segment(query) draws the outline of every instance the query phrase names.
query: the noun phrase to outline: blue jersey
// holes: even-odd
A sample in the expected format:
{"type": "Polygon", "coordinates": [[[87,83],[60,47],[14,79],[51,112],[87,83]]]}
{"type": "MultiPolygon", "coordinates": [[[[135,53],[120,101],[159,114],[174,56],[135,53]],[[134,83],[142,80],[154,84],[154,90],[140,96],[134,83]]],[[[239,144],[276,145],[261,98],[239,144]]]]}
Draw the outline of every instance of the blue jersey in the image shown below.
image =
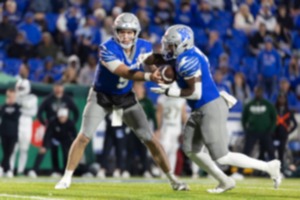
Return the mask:
{"type": "Polygon", "coordinates": [[[185,79],[195,76],[200,75],[202,82],[202,97],[198,100],[187,100],[189,105],[192,110],[199,108],[205,104],[210,102],[219,97],[220,95],[211,75],[209,62],[208,59],[198,48],[194,47],[194,48],[188,50],[178,56],[176,60],[176,66],[177,82],[180,88],[183,89],[187,88],[187,84],[185,79]]]}
{"type": "Polygon", "coordinates": [[[133,81],[126,79],[114,74],[105,66],[100,62],[103,61],[106,63],[117,61],[123,63],[134,70],[138,70],[136,66],[138,56],[143,53],[148,53],[152,51],[152,45],[150,42],[140,39],[138,39],[133,49],[131,58],[127,57],[121,46],[112,38],[100,45],[100,57],[96,72],[96,75],[94,81],[94,87],[95,91],[100,92],[111,95],[125,94],[131,91],[133,86],[133,81]]]}

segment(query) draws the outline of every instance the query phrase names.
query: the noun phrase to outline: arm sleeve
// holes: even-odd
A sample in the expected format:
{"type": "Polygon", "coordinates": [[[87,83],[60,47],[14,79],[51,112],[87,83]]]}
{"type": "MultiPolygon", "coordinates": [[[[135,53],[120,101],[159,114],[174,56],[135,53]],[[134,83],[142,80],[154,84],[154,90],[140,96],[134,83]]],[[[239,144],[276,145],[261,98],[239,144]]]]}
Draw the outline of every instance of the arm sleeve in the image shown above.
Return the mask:
{"type": "Polygon", "coordinates": [[[201,71],[201,64],[198,58],[196,57],[184,57],[180,60],[178,68],[178,73],[186,79],[193,77],[201,76],[202,72],[201,71]]]}
{"type": "Polygon", "coordinates": [[[99,48],[99,56],[100,62],[112,72],[115,71],[115,70],[119,65],[123,63],[114,53],[110,51],[103,45],[102,44],[99,48]]]}

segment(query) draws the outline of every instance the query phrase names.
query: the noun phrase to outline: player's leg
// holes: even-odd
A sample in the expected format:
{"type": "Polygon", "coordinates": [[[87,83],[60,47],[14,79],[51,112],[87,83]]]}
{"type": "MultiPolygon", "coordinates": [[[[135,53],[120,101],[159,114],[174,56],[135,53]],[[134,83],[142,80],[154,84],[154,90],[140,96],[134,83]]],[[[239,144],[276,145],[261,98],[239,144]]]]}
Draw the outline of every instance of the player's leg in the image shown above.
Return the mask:
{"type": "Polygon", "coordinates": [[[148,124],[147,118],[140,105],[138,103],[124,110],[123,120],[127,125],[127,126],[131,128],[137,136],[147,147],[151,153],[152,156],[157,165],[159,166],[166,175],[170,182],[173,189],[176,190],[186,190],[188,189],[187,185],[184,184],[178,181],[174,174],[170,171],[170,166],[165,152],[163,148],[156,137],[153,135],[148,124]]]}
{"type": "Polygon", "coordinates": [[[228,137],[226,124],[227,120],[228,112],[228,108],[224,100],[220,97],[214,101],[202,107],[203,114],[201,130],[202,132],[203,140],[208,149],[210,154],[214,160],[218,163],[222,165],[231,165],[243,168],[251,168],[269,173],[271,177],[274,181],[274,187],[277,188],[281,181],[280,172],[280,161],[276,160],[266,162],[251,158],[243,154],[239,153],[229,152],[228,149],[228,137]]]}
{"type": "Polygon", "coordinates": [[[20,149],[19,156],[18,168],[17,173],[19,174],[23,174],[26,166],[28,155],[28,151],[30,146],[32,133],[32,122],[31,118],[26,118],[24,117],[23,119],[26,125],[26,126],[21,128],[19,136],[19,144],[20,146],[19,151],[20,149]]]}
{"type": "Polygon", "coordinates": [[[81,128],[79,133],[76,138],[73,142],[71,146],[69,151],[68,160],[64,175],[60,182],[56,184],[55,189],[65,189],[69,187],[71,183],[71,180],[73,173],[82,157],[85,149],[101,121],[103,120],[107,112],[104,108],[98,105],[97,100],[96,93],[91,89],[89,94],[88,101],[85,107],[83,114],[81,128]]]}
{"type": "Polygon", "coordinates": [[[186,155],[202,169],[215,178],[220,184],[214,189],[208,191],[214,193],[219,193],[224,192],[235,187],[234,181],[224,174],[224,173],[216,164],[211,158],[208,152],[204,151],[204,147],[203,145],[200,127],[201,123],[201,113],[198,111],[193,112],[186,125],[184,129],[183,137],[184,137],[183,149],[186,155]]]}

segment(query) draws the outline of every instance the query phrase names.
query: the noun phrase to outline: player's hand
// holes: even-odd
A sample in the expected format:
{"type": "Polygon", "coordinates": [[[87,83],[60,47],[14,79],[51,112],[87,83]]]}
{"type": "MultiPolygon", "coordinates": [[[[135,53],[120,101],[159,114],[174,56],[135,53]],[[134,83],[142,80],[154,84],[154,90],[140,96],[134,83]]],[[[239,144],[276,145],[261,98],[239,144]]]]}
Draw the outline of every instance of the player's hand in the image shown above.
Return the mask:
{"type": "Polygon", "coordinates": [[[159,87],[151,87],[150,90],[155,93],[160,94],[165,94],[166,90],[170,87],[170,85],[164,84],[159,84],[158,83],[159,87]]]}
{"type": "Polygon", "coordinates": [[[158,83],[163,83],[161,75],[159,69],[157,69],[151,74],[150,79],[152,81],[158,83]]]}
{"type": "Polygon", "coordinates": [[[41,154],[45,154],[47,150],[45,147],[41,147],[40,149],[39,147],[39,153],[41,154]]]}

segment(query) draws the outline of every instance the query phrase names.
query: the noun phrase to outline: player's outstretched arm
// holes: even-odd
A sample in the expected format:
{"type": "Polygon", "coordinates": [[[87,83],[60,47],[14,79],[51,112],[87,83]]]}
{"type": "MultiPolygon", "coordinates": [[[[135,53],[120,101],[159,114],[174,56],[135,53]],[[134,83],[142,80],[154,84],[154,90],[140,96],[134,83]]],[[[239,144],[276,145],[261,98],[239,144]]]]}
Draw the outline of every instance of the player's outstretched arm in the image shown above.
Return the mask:
{"type": "Polygon", "coordinates": [[[159,70],[155,70],[153,73],[149,72],[145,72],[145,73],[140,71],[132,70],[124,64],[121,64],[113,71],[112,72],[117,75],[124,78],[139,81],[152,81],[157,83],[161,83],[161,76],[159,70]]]}

